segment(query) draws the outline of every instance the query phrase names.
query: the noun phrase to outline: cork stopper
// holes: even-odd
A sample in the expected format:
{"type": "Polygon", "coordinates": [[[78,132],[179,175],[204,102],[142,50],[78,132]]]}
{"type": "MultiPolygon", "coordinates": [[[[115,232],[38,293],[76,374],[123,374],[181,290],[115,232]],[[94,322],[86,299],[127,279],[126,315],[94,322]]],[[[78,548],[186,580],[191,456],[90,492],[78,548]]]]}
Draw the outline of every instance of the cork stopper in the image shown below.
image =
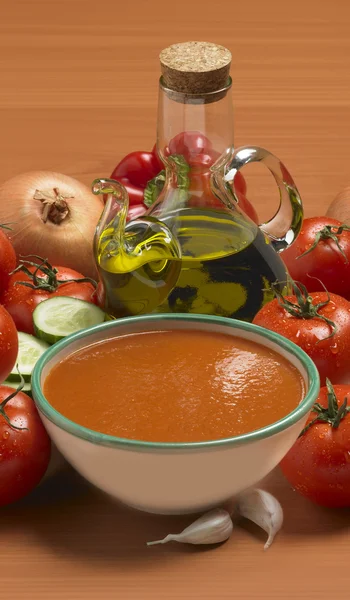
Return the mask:
{"type": "Polygon", "coordinates": [[[194,41],[175,44],[163,50],[160,54],[161,69],[165,86],[169,89],[187,95],[203,95],[221,90],[227,86],[228,82],[232,56],[230,51],[224,47],[213,43],[194,41]]]}

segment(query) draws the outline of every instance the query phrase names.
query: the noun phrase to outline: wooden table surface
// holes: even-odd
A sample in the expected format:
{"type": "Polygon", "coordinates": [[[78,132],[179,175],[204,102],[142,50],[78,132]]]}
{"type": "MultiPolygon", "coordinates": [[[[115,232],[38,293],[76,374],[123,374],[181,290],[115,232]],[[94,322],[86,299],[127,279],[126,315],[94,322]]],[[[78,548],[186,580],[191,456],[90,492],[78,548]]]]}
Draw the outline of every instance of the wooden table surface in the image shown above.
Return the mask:
{"type": "MultiPolygon", "coordinates": [[[[343,0],[330,3],[296,0],[292,3],[253,0],[241,3],[225,0],[211,3],[198,0],[178,0],[173,4],[158,0],[119,2],[72,0],[11,0],[2,6],[0,25],[0,117],[2,148],[0,180],[31,169],[56,170],[76,177],[89,184],[95,176],[108,176],[116,162],[130,150],[152,147],[155,134],[159,51],[171,43],[192,39],[214,41],[232,49],[236,145],[257,144],[268,148],[285,162],[297,182],[308,216],[323,212],[336,193],[350,181],[350,70],[349,3],[343,0]]],[[[79,479],[75,474],[68,470],[39,488],[27,501],[0,511],[0,597],[33,599],[164,600],[277,599],[349,599],[349,512],[330,511],[315,507],[292,491],[277,471],[268,478],[265,486],[279,497],[285,511],[285,526],[268,553],[263,553],[263,536],[255,527],[238,526],[229,542],[213,550],[173,545],[147,548],[144,542],[181,529],[188,519],[147,516],[116,506],[79,479]]],[[[246,170],[249,190],[262,218],[270,214],[278,197],[269,175],[253,166],[246,170]]]]}

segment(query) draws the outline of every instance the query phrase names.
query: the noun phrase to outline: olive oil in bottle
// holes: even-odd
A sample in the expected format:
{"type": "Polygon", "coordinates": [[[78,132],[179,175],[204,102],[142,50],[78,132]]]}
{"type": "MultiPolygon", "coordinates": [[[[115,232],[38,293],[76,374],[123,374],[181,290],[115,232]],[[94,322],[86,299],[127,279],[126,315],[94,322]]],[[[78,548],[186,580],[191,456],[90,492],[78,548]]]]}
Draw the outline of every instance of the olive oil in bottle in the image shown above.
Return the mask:
{"type": "Polygon", "coordinates": [[[176,237],[181,253],[177,251],[176,243],[163,246],[154,244],[154,233],[150,227],[137,220],[126,225],[125,241],[137,249],[131,255],[120,251],[114,256],[104,258],[102,237],[99,265],[100,274],[106,288],[108,302],[106,309],[116,317],[157,312],[187,312],[218,315],[251,321],[262,305],[272,297],[271,284],[279,280],[285,284],[286,272],[278,256],[257,227],[239,215],[234,218],[228,211],[220,210],[184,209],[175,216],[170,214],[168,220],[176,223],[176,237]],[[152,248],[154,253],[145,255],[140,251],[142,244],[152,248]]]}

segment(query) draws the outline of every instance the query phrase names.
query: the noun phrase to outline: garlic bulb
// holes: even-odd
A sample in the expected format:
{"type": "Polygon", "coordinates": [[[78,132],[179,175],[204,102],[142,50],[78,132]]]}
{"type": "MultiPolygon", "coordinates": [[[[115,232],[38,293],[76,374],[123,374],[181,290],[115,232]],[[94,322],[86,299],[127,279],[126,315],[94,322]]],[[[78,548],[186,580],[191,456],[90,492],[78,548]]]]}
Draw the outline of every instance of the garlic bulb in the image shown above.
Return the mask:
{"type": "Polygon", "coordinates": [[[226,541],[231,535],[233,528],[233,524],[230,516],[228,512],[222,509],[215,509],[206,513],[178,534],[169,534],[164,539],[148,542],[147,545],[164,544],[173,541],[192,544],[214,544],[226,541]]]}
{"type": "Polygon", "coordinates": [[[277,499],[269,493],[263,490],[257,488],[248,490],[238,496],[237,500],[236,509],[240,515],[252,521],[267,532],[268,538],[264,547],[265,550],[269,548],[273,541],[275,536],[282,526],[283,522],[283,511],[281,506],[277,499]]]}

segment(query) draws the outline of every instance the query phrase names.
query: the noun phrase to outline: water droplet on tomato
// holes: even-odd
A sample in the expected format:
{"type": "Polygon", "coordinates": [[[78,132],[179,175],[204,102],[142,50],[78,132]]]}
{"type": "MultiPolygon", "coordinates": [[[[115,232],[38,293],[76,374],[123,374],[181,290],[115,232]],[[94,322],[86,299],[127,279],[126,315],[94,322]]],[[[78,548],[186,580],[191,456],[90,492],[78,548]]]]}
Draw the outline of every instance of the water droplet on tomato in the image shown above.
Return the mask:
{"type": "Polygon", "coordinates": [[[296,334],[296,338],[299,338],[300,334],[300,330],[298,330],[296,334]]]}
{"type": "Polygon", "coordinates": [[[305,346],[307,350],[311,349],[312,345],[310,343],[306,343],[305,346]]]}
{"type": "Polygon", "coordinates": [[[3,434],[3,439],[8,439],[8,438],[10,434],[8,431],[4,431],[3,434]]]}
{"type": "Polygon", "coordinates": [[[338,345],[336,343],[331,346],[330,345],[330,349],[332,353],[333,354],[337,354],[339,350],[338,347],[338,345]]]}
{"type": "Polygon", "coordinates": [[[324,439],[325,435],[324,437],[324,434],[320,434],[319,437],[319,439],[324,439]]]}

